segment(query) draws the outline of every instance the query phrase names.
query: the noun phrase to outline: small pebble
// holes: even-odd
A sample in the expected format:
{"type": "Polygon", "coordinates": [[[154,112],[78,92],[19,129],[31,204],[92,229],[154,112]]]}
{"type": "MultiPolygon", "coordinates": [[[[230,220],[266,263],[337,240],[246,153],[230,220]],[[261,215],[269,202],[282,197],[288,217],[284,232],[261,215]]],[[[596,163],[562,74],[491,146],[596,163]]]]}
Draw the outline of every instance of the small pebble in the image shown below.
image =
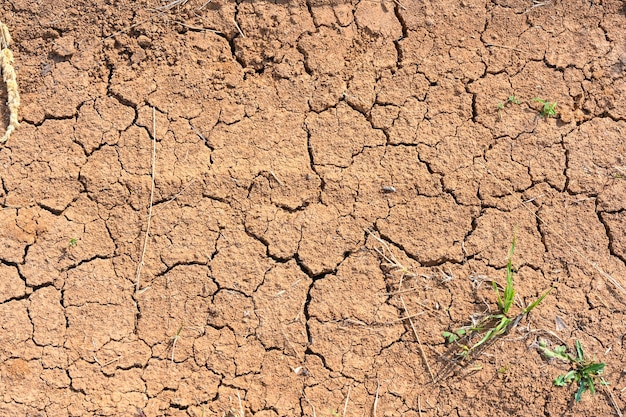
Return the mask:
{"type": "Polygon", "coordinates": [[[152,44],[152,40],[148,37],[144,35],[140,35],[137,39],[138,44],[143,48],[147,48],[151,46],[152,44]]]}

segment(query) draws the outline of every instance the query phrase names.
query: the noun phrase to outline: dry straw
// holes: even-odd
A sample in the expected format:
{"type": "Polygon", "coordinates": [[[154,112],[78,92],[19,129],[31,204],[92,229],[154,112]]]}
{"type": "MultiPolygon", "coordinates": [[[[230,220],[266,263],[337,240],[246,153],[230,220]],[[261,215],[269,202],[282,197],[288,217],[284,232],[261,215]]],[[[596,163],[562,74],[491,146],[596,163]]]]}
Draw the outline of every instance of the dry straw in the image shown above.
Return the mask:
{"type": "Polygon", "coordinates": [[[0,140],[0,144],[6,142],[10,136],[19,124],[18,119],[18,111],[20,104],[20,99],[16,75],[13,65],[13,53],[9,48],[11,41],[11,37],[8,28],[4,23],[0,22],[0,68],[7,87],[7,97],[8,95],[7,105],[9,109],[9,123],[4,134],[0,140]]]}

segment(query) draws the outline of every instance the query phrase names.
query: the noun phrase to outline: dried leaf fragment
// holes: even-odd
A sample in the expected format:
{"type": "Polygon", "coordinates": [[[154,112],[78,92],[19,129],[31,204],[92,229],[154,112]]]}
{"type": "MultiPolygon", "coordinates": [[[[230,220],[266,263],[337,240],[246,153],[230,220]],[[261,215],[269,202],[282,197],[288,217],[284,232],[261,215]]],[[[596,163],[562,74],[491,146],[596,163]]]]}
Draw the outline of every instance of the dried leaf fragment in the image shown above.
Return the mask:
{"type": "Polygon", "coordinates": [[[11,37],[8,28],[4,23],[0,22],[0,69],[7,87],[7,97],[8,95],[7,105],[9,109],[9,123],[4,134],[0,139],[0,143],[6,142],[9,137],[19,124],[18,119],[18,111],[20,104],[20,98],[18,88],[16,73],[13,65],[13,55],[9,47],[11,41],[11,37]]]}

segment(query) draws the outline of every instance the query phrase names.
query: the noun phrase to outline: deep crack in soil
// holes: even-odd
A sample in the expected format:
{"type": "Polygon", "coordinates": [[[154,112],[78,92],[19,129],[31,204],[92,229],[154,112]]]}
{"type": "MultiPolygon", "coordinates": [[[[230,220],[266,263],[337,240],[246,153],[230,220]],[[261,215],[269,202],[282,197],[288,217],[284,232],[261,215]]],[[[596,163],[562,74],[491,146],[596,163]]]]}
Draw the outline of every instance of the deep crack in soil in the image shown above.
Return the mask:
{"type": "MultiPolygon", "coordinates": [[[[319,416],[498,416],[613,415],[626,404],[623,375],[626,295],[619,287],[626,277],[626,22],[624,3],[617,0],[463,0],[459,1],[321,0],[55,1],[4,1],[0,18],[10,28],[21,96],[20,126],[0,149],[0,416],[319,416]],[[433,383],[428,366],[436,373],[446,366],[443,333],[496,306],[490,280],[502,283],[514,232],[518,242],[514,259],[519,304],[527,304],[552,285],[555,289],[516,330],[486,349],[473,364],[433,383]],[[556,342],[582,340],[586,352],[607,364],[605,377],[612,385],[574,405],[572,390],[551,385],[564,366],[544,360],[532,346],[539,337],[556,342]],[[380,259],[372,232],[381,237],[412,274],[402,278],[380,259]],[[542,117],[539,99],[556,104],[557,117],[542,117]],[[153,169],[155,182],[150,230],[147,226],[153,169]],[[423,353],[406,318],[408,314],[416,327],[423,353]]],[[[7,126],[8,110],[0,105],[0,118],[7,126]]],[[[0,103],[7,101],[6,89],[0,89],[0,103]]]]}

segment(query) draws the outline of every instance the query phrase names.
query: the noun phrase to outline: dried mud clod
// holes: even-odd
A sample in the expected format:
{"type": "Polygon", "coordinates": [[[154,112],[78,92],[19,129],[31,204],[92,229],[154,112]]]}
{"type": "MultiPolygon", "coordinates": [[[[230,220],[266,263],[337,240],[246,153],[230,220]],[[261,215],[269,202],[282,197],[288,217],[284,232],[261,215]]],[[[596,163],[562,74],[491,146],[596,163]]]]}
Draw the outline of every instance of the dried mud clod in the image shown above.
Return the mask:
{"type": "Polygon", "coordinates": [[[11,42],[11,37],[8,28],[4,23],[0,22],[0,67],[7,90],[7,105],[9,109],[9,123],[4,134],[0,139],[0,143],[5,143],[19,124],[18,119],[18,111],[20,104],[20,98],[18,88],[16,73],[13,64],[13,54],[9,47],[11,42]]]}

